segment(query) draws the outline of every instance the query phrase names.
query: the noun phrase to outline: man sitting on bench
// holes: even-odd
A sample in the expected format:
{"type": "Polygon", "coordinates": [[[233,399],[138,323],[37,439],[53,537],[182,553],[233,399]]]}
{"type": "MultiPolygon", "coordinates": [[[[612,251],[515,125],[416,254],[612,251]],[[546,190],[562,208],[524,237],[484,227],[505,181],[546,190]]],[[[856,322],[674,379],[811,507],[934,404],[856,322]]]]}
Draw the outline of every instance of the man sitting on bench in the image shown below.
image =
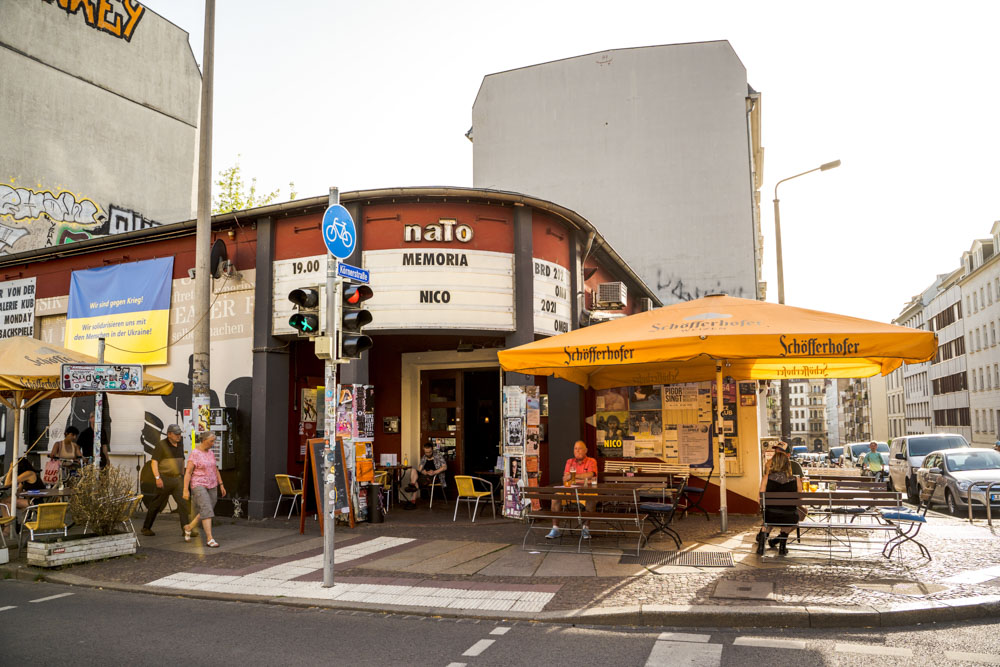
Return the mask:
{"type": "MultiPolygon", "coordinates": [[[[586,480],[597,477],[597,463],[595,459],[587,456],[587,445],[582,441],[577,441],[574,445],[574,457],[567,460],[564,471],[563,483],[567,485],[577,484],[582,480],[586,480]]],[[[557,519],[553,519],[552,528],[545,538],[552,539],[560,538],[561,534],[557,519]]],[[[562,502],[554,499],[551,503],[551,511],[556,512],[561,511],[562,502]]],[[[582,539],[589,539],[590,535],[588,527],[589,522],[584,522],[582,529],[582,539]]],[[[591,512],[596,511],[596,502],[588,500],[585,504],[586,511],[591,512]]]]}

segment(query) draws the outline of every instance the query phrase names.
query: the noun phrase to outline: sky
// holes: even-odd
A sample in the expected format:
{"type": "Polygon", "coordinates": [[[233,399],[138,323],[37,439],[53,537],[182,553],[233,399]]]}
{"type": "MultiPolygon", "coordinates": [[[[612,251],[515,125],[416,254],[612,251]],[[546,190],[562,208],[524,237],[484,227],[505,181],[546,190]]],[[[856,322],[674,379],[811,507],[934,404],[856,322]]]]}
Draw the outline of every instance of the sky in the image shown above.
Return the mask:
{"type": "MultiPolygon", "coordinates": [[[[775,182],[839,158],[843,166],[783,183],[779,191],[787,304],[889,322],[939,274],[954,271],[975,238],[988,238],[992,223],[1000,218],[1000,56],[995,32],[1000,20],[1000,2],[976,2],[676,2],[513,0],[503,3],[433,1],[217,0],[215,59],[213,173],[236,163],[266,191],[280,188],[279,200],[287,200],[291,181],[299,197],[324,195],[333,184],[345,191],[366,188],[472,184],[472,145],[464,136],[471,125],[472,104],[485,74],[608,49],[728,39],[747,69],[748,83],[762,94],[763,187],[760,193],[767,300],[777,301],[773,201],[775,182]]],[[[150,0],[143,4],[188,32],[196,61],[202,62],[204,0],[150,0]]]]}

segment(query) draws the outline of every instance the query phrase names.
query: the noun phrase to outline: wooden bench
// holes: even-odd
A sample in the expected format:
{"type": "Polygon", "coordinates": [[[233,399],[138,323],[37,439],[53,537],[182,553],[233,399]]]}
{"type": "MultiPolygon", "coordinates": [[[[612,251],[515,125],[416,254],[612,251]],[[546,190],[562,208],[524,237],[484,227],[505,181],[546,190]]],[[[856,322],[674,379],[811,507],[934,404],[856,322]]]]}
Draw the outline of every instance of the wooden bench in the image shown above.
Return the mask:
{"type": "MultiPolygon", "coordinates": [[[[528,528],[522,543],[522,550],[557,551],[561,549],[548,547],[548,543],[533,543],[529,546],[529,538],[534,530],[551,530],[551,520],[566,521],[569,526],[561,526],[559,530],[578,536],[575,552],[582,553],[586,545],[589,553],[597,553],[584,536],[583,527],[587,527],[590,534],[636,535],[636,556],[646,538],[644,528],[647,514],[639,511],[640,500],[636,489],[612,485],[599,485],[583,487],[527,487],[522,490],[522,497],[527,500],[538,501],[541,506],[546,502],[551,506],[529,511],[524,515],[528,521],[528,528]],[[617,508],[614,511],[606,512],[596,511],[598,505],[617,508]],[[553,501],[561,502],[561,509],[557,511],[550,509],[553,501]],[[596,509],[588,510],[586,504],[592,504],[596,509]]],[[[556,546],[562,546],[560,538],[556,546]]]]}
{"type": "Polygon", "coordinates": [[[841,540],[835,539],[834,531],[843,531],[847,539],[846,546],[850,553],[850,533],[875,531],[883,533],[888,537],[881,553],[888,557],[903,541],[912,541],[929,560],[930,555],[925,546],[913,539],[917,531],[912,530],[913,524],[926,521],[920,516],[912,513],[902,503],[902,496],[898,492],[857,490],[842,490],[838,487],[837,491],[824,491],[803,493],[793,492],[766,492],[762,494],[762,507],[766,513],[767,507],[804,509],[809,514],[797,523],[781,523],[765,522],[764,527],[795,528],[800,531],[819,530],[825,532],[831,559],[835,541],[844,544],[841,540]]]}
{"type": "Polygon", "coordinates": [[[682,492],[678,497],[680,508],[685,516],[689,510],[696,510],[702,512],[708,521],[708,512],[700,507],[704,495],[714,468],[700,467],[692,467],[686,464],[671,464],[663,462],[633,461],[613,461],[605,460],[602,480],[612,476],[620,476],[630,474],[635,476],[654,475],[666,475],[670,476],[683,475],[689,480],[693,476],[700,476],[704,478],[704,486],[696,486],[685,484],[682,492]],[[634,468],[641,470],[641,472],[629,473],[634,468]]]}

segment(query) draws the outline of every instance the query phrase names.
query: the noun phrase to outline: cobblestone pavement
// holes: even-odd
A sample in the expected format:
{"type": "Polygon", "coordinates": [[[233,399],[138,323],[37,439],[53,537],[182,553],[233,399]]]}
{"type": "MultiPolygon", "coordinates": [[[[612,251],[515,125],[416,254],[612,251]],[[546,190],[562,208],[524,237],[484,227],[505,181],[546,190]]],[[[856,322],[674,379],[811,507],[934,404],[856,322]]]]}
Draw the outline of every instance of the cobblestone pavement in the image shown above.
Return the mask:
{"type": "MultiPolygon", "coordinates": [[[[806,549],[793,548],[786,558],[771,550],[761,558],[754,553],[754,538],[759,519],[755,516],[730,516],[729,532],[719,533],[718,517],[690,516],[674,524],[684,540],[684,550],[733,553],[734,567],[644,566],[619,562],[619,557],[560,553],[533,553],[520,549],[525,525],[507,519],[479,519],[474,525],[466,518],[453,522],[450,507],[391,512],[385,523],[336,528],[336,539],[344,554],[371,542],[399,537],[398,546],[336,565],[337,581],[351,584],[398,582],[424,587],[544,590],[552,593],[545,606],[545,611],[642,605],[894,606],[923,601],[950,600],[975,596],[1000,595],[1000,533],[986,527],[982,518],[972,527],[967,521],[932,512],[919,537],[934,557],[928,562],[910,545],[889,560],[881,555],[883,534],[851,534],[851,555],[818,550],[819,535],[804,535],[806,549]],[[730,589],[724,598],[720,586],[730,589]]],[[[179,572],[234,576],[306,562],[315,566],[323,544],[315,521],[307,520],[305,534],[299,534],[298,519],[255,522],[219,518],[215,533],[223,548],[207,549],[201,541],[184,542],[170,517],[162,517],[156,537],[144,537],[137,555],[63,568],[67,572],[95,581],[146,584],[164,579],[176,585],[179,572]]],[[[650,545],[653,550],[674,549],[672,541],[659,539],[650,545]]],[[[317,580],[315,574],[305,574],[296,585],[317,580]]]]}

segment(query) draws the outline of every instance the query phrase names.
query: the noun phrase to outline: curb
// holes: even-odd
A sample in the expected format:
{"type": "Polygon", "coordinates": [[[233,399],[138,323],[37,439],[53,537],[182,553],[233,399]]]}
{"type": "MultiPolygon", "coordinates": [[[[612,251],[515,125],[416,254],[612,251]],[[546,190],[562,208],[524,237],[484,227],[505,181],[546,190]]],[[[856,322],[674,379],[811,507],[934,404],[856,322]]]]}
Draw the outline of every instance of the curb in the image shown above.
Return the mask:
{"type": "Polygon", "coordinates": [[[0,565],[0,573],[20,581],[43,581],[65,585],[173,597],[359,612],[456,619],[503,620],[579,625],[637,626],[707,628],[729,627],[740,628],[848,628],[897,627],[928,623],[942,623],[1000,616],[1000,595],[976,596],[948,600],[907,603],[888,607],[862,606],[843,607],[787,605],[644,605],[547,611],[535,613],[452,609],[401,606],[289,597],[272,597],[155,587],[117,582],[100,582],[68,573],[48,572],[33,568],[0,565]]]}

